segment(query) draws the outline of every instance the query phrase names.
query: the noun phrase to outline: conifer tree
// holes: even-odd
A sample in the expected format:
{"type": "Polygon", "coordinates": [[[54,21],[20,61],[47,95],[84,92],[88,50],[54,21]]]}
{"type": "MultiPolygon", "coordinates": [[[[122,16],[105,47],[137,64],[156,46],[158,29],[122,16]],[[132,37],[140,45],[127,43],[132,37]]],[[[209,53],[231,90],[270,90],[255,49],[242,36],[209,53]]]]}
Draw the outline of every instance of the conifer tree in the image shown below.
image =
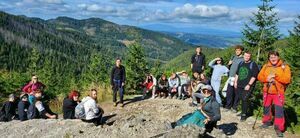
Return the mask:
{"type": "Polygon", "coordinates": [[[245,25],[244,29],[242,31],[244,38],[242,39],[243,43],[247,48],[257,50],[257,62],[259,62],[263,59],[260,54],[265,54],[267,51],[272,50],[272,44],[277,41],[280,37],[279,30],[277,27],[277,23],[279,19],[278,20],[277,14],[274,10],[275,6],[271,6],[270,3],[274,0],[261,0],[263,4],[258,6],[258,10],[256,13],[252,13],[254,17],[250,18],[250,23],[245,25]]]}

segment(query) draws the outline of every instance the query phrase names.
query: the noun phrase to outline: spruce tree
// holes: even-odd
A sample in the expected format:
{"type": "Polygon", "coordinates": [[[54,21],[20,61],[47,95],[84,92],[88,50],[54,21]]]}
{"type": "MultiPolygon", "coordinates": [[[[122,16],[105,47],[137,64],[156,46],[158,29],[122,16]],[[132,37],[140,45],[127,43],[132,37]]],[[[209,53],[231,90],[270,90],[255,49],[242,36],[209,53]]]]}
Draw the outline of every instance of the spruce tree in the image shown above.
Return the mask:
{"type": "Polygon", "coordinates": [[[263,60],[264,59],[260,57],[261,55],[259,54],[265,54],[267,51],[272,50],[272,44],[277,41],[280,37],[279,30],[277,27],[278,20],[277,14],[274,10],[275,6],[271,6],[270,3],[274,0],[261,0],[263,4],[258,6],[258,10],[256,13],[252,13],[254,17],[250,18],[250,23],[245,25],[244,29],[242,31],[244,37],[242,40],[243,44],[249,49],[252,49],[257,50],[257,62],[259,62],[263,60]]]}
{"type": "Polygon", "coordinates": [[[28,55],[30,56],[29,59],[29,64],[27,70],[27,72],[30,74],[28,75],[35,74],[36,74],[38,69],[38,62],[40,58],[40,56],[39,52],[37,48],[32,48],[31,53],[28,55]]]}
{"type": "Polygon", "coordinates": [[[144,50],[139,43],[135,42],[129,46],[128,55],[126,58],[126,71],[127,79],[126,84],[127,88],[135,90],[137,90],[139,89],[138,85],[143,82],[143,81],[145,77],[145,73],[148,71],[147,66],[146,56],[145,55],[144,50]]]}

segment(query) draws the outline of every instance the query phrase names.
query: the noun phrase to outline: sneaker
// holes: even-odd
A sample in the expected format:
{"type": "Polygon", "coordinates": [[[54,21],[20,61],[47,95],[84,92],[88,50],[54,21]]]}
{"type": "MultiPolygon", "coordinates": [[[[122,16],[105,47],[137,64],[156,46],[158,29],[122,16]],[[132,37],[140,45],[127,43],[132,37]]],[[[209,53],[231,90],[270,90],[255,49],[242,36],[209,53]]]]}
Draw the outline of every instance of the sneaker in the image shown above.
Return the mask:
{"type": "Polygon", "coordinates": [[[230,110],[234,113],[238,113],[238,111],[239,110],[235,109],[230,110]]]}
{"type": "Polygon", "coordinates": [[[262,124],[264,125],[259,126],[259,128],[264,129],[266,129],[270,126],[272,126],[266,123],[262,124]]]}
{"type": "Polygon", "coordinates": [[[124,107],[124,103],[123,104],[122,102],[121,107],[124,107]]]}
{"type": "Polygon", "coordinates": [[[241,117],[240,122],[245,122],[247,118],[246,114],[241,114],[241,117]]]}
{"type": "Polygon", "coordinates": [[[155,99],[155,96],[152,96],[151,99],[155,99]]]}
{"type": "Polygon", "coordinates": [[[284,135],[279,129],[275,129],[275,130],[277,137],[284,137],[284,135]]]}

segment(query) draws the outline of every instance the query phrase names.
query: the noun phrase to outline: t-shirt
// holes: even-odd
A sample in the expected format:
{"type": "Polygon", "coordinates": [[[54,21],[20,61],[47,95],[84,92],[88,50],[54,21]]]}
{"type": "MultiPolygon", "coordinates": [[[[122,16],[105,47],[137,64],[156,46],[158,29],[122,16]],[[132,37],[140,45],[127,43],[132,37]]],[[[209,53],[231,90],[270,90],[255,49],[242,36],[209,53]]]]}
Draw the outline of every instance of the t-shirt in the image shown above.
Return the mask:
{"type": "Polygon", "coordinates": [[[238,65],[239,67],[240,62],[244,61],[243,56],[235,56],[232,58],[232,62],[233,62],[230,68],[229,75],[229,77],[234,77],[237,71],[238,65]]]}
{"type": "Polygon", "coordinates": [[[243,62],[240,64],[239,65],[237,71],[238,79],[237,84],[239,88],[244,88],[249,82],[252,77],[258,78],[257,77],[259,70],[257,64],[254,62],[252,61],[248,63],[243,62]],[[252,70],[250,67],[252,63],[252,70]]]}

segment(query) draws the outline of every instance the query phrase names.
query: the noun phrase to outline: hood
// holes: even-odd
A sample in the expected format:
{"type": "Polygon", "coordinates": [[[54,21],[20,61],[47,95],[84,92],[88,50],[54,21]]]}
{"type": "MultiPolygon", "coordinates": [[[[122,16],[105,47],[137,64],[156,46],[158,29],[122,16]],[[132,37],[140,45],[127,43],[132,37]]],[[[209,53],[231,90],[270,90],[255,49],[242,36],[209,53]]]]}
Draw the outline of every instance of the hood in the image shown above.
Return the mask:
{"type": "MultiPolygon", "coordinates": [[[[278,62],[278,63],[274,66],[279,67],[283,65],[283,62],[280,58],[278,62]]],[[[273,66],[269,60],[267,64],[269,66],[273,66]]]]}

